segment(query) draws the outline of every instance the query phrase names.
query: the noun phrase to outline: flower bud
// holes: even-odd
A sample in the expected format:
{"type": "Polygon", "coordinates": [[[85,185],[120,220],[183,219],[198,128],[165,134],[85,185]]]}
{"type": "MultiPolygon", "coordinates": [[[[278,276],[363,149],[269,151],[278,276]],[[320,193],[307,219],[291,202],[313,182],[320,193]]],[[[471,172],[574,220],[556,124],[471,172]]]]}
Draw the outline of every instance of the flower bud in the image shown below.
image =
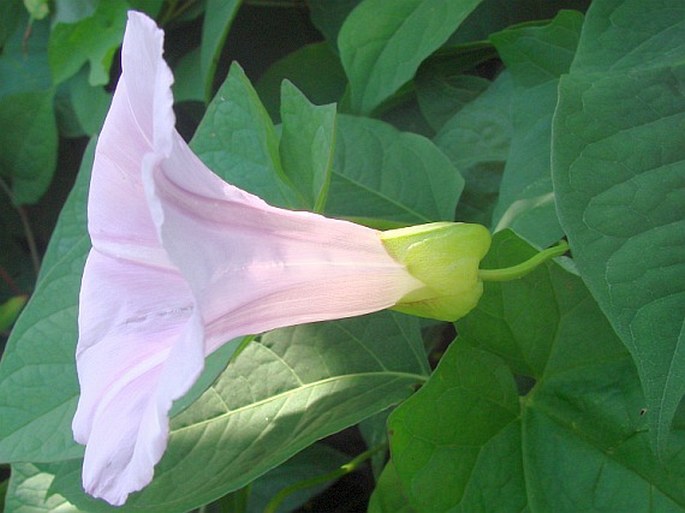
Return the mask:
{"type": "Polygon", "coordinates": [[[446,321],[454,321],[464,316],[474,308],[482,295],[483,287],[479,275],[479,263],[488,251],[491,241],[490,233],[484,226],[476,224],[441,222],[427,224],[385,231],[381,233],[381,239],[386,249],[394,259],[403,264],[411,275],[424,283],[424,287],[406,294],[392,309],[414,315],[446,321]]]}

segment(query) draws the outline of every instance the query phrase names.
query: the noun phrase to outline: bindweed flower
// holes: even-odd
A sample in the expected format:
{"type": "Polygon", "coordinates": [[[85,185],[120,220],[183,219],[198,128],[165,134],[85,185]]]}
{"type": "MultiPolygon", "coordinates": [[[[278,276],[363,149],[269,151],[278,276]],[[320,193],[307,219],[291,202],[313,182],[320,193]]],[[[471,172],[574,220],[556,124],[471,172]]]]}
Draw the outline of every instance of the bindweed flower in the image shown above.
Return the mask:
{"type": "MultiPolygon", "coordinates": [[[[440,318],[464,314],[465,305],[444,309],[435,295],[452,300],[442,284],[426,281],[426,270],[411,271],[412,262],[426,260],[431,246],[417,247],[416,233],[387,232],[383,242],[380,231],[307,212],[291,211],[270,206],[257,197],[228,184],[212,173],[192,152],[174,128],[172,74],[163,59],[163,33],[146,15],[130,12],[122,49],[122,73],[96,148],[88,202],[88,229],[93,245],[85,265],[80,296],[78,344],[76,358],[81,393],[73,423],[75,441],[86,445],[83,467],[84,490],[114,505],[124,504],[129,494],[148,485],[167,445],[168,415],[172,402],[185,394],[202,372],[205,357],[232,338],[296,324],[349,317],[393,307],[440,318]]],[[[474,306],[480,294],[476,268],[489,243],[489,233],[481,229],[478,250],[468,256],[468,286],[468,305],[474,306]]],[[[455,250],[453,242],[441,249],[455,250]]]]}

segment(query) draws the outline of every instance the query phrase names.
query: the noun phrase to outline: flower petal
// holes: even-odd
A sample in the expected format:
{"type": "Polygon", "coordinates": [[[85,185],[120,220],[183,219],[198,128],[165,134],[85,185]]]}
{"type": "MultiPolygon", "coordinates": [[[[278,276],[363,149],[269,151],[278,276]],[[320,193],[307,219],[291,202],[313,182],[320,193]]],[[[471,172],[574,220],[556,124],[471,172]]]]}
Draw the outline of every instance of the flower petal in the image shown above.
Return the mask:
{"type": "Polygon", "coordinates": [[[152,478],[153,468],[164,452],[168,435],[167,414],[173,400],[183,395],[201,372],[204,358],[203,344],[204,332],[193,305],[193,297],[184,279],[177,273],[110,257],[93,250],[86,263],[80,298],[79,335],[77,363],[81,394],[73,423],[74,436],[77,441],[87,445],[84,462],[83,480],[86,491],[115,505],[123,504],[128,494],[145,486],[152,478]],[[178,353],[182,352],[183,369],[179,369],[178,353]]]}
{"type": "Polygon", "coordinates": [[[173,133],[174,143],[171,154],[145,176],[145,184],[149,189],[148,200],[159,212],[157,220],[163,245],[171,260],[185,276],[194,292],[207,330],[207,350],[211,351],[230,338],[296,324],[355,316],[391,307],[408,292],[423,286],[387,253],[379,237],[379,232],[360,225],[307,212],[298,212],[272,207],[260,199],[226,183],[211,172],[191,151],[178,134],[173,133]]]}
{"type": "Polygon", "coordinates": [[[212,173],[193,153],[174,128],[171,72],[163,59],[163,34],[150,19],[140,13],[130,13],[122,50],[122,74],[96,150],[89,200],[89,231],[93,244],[84,272],[80,301],[77,361],[81,395],[73,423],[75,440],[86,445],[82,482],[87,492],[116,506],[124,503],[128,495],[151,482],[154,466],[161,458],[168,440],[168,413],[173,402],[189,389],[202,371],[205,356],[232,338],[295,324],[346,317],[388,308],[412,290],[423,286],[387,253],[376,230],[306,212],[295,212],[273,207],[256,197],[228,184],[212,173]]]}

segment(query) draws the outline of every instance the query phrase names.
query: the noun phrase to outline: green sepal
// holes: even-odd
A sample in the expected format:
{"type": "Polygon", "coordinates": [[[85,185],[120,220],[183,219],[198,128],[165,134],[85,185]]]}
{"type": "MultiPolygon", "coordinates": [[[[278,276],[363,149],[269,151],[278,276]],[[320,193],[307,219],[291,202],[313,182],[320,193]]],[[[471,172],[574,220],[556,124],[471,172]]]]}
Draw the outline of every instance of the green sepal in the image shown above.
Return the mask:
{"type": "Polygon", "coordinates": [[[381,233],[381,239],[386,249],[393,258],[404,265],[412,276],[423,282],[425,286],[406,295],[392,309],[405,313],[446,321],[454,321],[464,316],[476,306],[483,292],[483,287],[479,275],[479,264],[489,249],[492,236],[484,226],[476,224],[440,222],[389,230],[381,233]]]}

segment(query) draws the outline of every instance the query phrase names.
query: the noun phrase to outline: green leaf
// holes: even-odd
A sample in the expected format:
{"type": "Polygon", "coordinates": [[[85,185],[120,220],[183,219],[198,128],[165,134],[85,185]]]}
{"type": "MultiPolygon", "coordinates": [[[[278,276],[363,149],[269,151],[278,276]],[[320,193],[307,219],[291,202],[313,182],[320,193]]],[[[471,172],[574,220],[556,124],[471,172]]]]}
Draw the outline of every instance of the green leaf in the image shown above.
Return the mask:
{"type": "Polygon", "coordinates": [[[330,215],[380,219],[409,224],[443,220],[452,220],[456,203],[463,187],[463,179],[444,154],[437,149],[429,140],[415,134],[399,131],[383,122],[366,118],[338,115],[338,121],[335,158],[330,192],[326,210],[330,215]]]}
{"type": "Polygon", "coordinates": [[[429,66],[421,69],[416,79],[416,91],[421,111],[433,129],[439,131],[445,123],[449,120],[467,104],[471,102],[490,86],[489,80],[480,77],[460,74],[450,74],[439,69],[429,66]]]}
{"type": "Polygon", "coordinates": [[[518,416],[518,400],[513,377],[504,363],[496,356],[458,341],[451,344],[428,382],[413,396],[394,410],[388,422],[391,442],[392,461],[414,508],[425,513],[452,511],[462,500],[469,480],[483,447],[518,416]]]}
{"type": "MultiPolygon", "coordinates": [[[[334,322],[305,325],[274,331],[251,343],[206,392],[192,405],[172,419],[169,446],[161,462],[157,465],[153,482],[141,492],[130,497],[126,505],[116,510],[123,513],[136,511],[167,513],[184,512],[242,487],[319,439],[352,425],[406,398],[413,386],[423,381],[428,371],[417,320],[397,314],[384,313],[334,322]]],[[[78,463],[66,463],[54,482],[54,490],[84,509],[96,512],[114,510],[84,495],[81,489],[78,463]]]]}
{"type": "Polygon", "coordinates": [[[0,3],[0,48],[2,48],[5,44],[10,35],[14,33],[18,26],[22,9],[21,2],[20,0],[7,0],[0,3]]]}
{"type": "Polygon", "coordinates": [[[25,7],[29,13],[32,19],[41,20],[45,18],[50,12],[50,8],[48,0],[23,0],[25,7]]]}
{"type": "Polygon", "coordinates": [[[512,102],[513,137],[502,179],[499,198],[493,214],[493,225],[495,231],[509,227],[531,242],[543,248],[559,239],[563,234],[556,213],[550,165],[551,123],[557,100],[558,76],[569,69],[578,41],[583,18],[577,11],[562,11],[546,26],[525,26],[494,34],[491,38],[517,85],[512,102]]]}
{"type": "Polygon", "coordinates": [[[74,23],[91,16],[95,13],[97,6],[100,0],[55,0],[55,8],[54,23],[68,23],[66,24],[74,23]]]}
{"type": "Polygon", "coordinates": [[[280,120],[280,104],[281,84],[284,79],[289,80],[313,102],[318,105],[339,101],[343,95],[347,81],[344,71],[337,55],[324,43],[314,43],[300,48],[273,64],[260,78],[255,87],[267,110],[275,122],[280,120]]]}
{"type": "Polygon", "coordinates": [[[510,73],[504,71],[483,93],[448,120],[434,139],[436,146],[444,152],[465,178],[464,192],[457,206],[456,219],[460,221],[490,225],[494,206],[498,198],[501,178],[508,155],[512,136],[512,123],[510,117],[510,107],[514,88],[510,73]]]}
{"type": "Polygon", "coordinates": [[[204,93],[206,100],[210,99],[213,91],[214,77],[218,61],[221,55],[224,43],[233,20],[241,3],[241,0],[208,0],[206,5],[202,30],[202,40],[200,50],[200,70],[204,85],[204,93]]]}
{"type": "Polygon", "coordinates": [[[0,174],[11,179],[14,200],[17,204],[34,203],[44,194],[50,184],[55,169],[57,156],[57,130],[53,105],[54,91],[48,90],[15,94],[0,98],[0,146],[3,150],[0,154],[0,174]]]}
{"type": "Polygon", "coordinates": [[[50,31],[50,24],[47,20],[40,22],[35,21],[31,23],[30,37],[24,40],[26,25],[29,19],[25,16],[20,16],[19,22],[15,27],[2,51],[0,58],[0,98],[11,95],[36,91],[45,91],[53,88],[46,50],[50,31]]]}
{"type": "Polygon", "coordinates": [[[421,62],[444,43],[471,11],[479,4],[481,0],[464,0],[457,2],[450,0],[405,0],[390,2],[383,0],[364,0],[352,11],[343,24],[338,37],[338,44],[342,62],[350,82],[351,107],[355,113],[368,113],[372,111],[413,77],[421,62]]]}
{"type": "Polygon", "coordinates": [[[12,472],[4,509],[4,513],[79,513],[83,512],[71,504],[58,494],[51,493],[50,488],[55,476],[30,463],[14,463],[12,467],[12,472]]]}
{"type": "Polygon", "coordinates": [[[333,49],[337,50],[337,42],[339,32],[345,20],[349,14],[362,0],[337,0],[333,3],[328,0],[309,0],[307,3],[310,11],[311,21],[324,36],[333,49]]]}
{"type": "Polygon", "coordinates": [[[0,461],[51,461],[81,456],[83,451],[72,439],[70,425],[78,393],[74,356],[77,336],[76,309],[83,265],[90,245],[86,230],[85,205],[91,164],[95,145],[92,141],[86,152],[78,179],[63,209],[44,258],[36,290],[16,323],[0,364],[0,461]]]}
{"type": "Polygon", "coordinates": [[[195,134],[191,145],[197,154],[209,168],[231,184],[257,195],[273,205],[282,206],[296,205],[296,197],[286,184],[279,156],[279,140],[273,124],[249,80],[240,66],[234,62],[231,67],[228,77],[209,106],[205,115],[195,134]]]}
{"type": "Polygon", "coordinates": [[[174,75],[173,91],[174,101],[178,103],[186,101],[193,101],[204,102],[205,96],[204,82],[200,67],[200,48],[196,48],[182,56],[177,63],[173,71],[174,75]]]}
{"type": "MultiPolygon", "coordinates": [[[[246,513],[262,513],[270,500],[281,490],[296,483],[330,473],[349,461],[350,457],[322,443],[316,443],[300,452],[287,461],[255,480],[250,486],[250,493],[246,513]]],[[[279,511],[294,511],[327,487],[329,483],[322,485],[306,488],[289,495],[283,502],[279,511]]]]}
{"type": "Polygon", "coordinates": [[[550,19],[556,16],[561,9],[572,9],[584,12],[592,0],[546,0],[542,2],[538,0],[518,0],[514,2],[510,0],[484,0],[481,4],[469,15],[456,32],[448,40],[447,45],[456,45],[488,39],[490,35],[511,26],[525,22],[550,19]]]}
{"type": "Polygon", "coordinates": [[[685,44],[679,36],[685,26],[682,3],[669,0],[658,5],[634,0],[623,2],[599,0],[588,11],[586,25],[570,74],[562,78],[559,89],[559,102],[554,122],[553,155],[553,177],[561,224],[566,232],[581,275],[635,360],[645,393],[653,442],[661,454],[667,446],[671,421],[685,390],[685,367],[683,305],[685,298],[685,190],[682,186],[685,156],[685,135],[682,129],[685,118],[685,44]]]}
{"type": "Polygon", "coordinates": [[[279,149],[284,171],[302,198],[301,208],[321,212],[326,202],[331,176],[335,143],[335,130],[336,108],[335,104],[320,106],[313,105],[290,81],[284,81],[282,87],[281,115],[282,121],[282,131],[279,149]]]}
{"type": "Polygon", "coordinates": [[[103,87],[93,86],[86,80],[86,75],[84,69],[69,81],[69,92],[70,100],[77,118],[85,134],[91,137],[98,134],[101,128],[110,105],[111,101],[111,94],[107,93],[103,87]]]}
{"type": "Polygon", "coordinates": [[[109,81],[109,72],[114,54],[121,43],[126,22],[126,13],[129,7],[128,3],[124,0],[112,0],[99,2],[96,10],[92,15],[75,23],[59,23],[52,29],[48,50],[48,55],[54,83],[59,84],[78,72],[81,67],[88,62],[90,66],[89,81],[91,85],[106,85],[109,81]]]}
{"type": "Polygon", "coordinates": [[[385,467],[379,479],[369,502],[368,513],[416,513],[416,510],[410,506],[402,484],[395,468],[394,464],[391,459],[385,467]]]}
{"type": "MultiPolygon", "coordinates": [[[[547,263],[523,279],[505,283],[486,283],[484,295],[476,309],[456,326],[461,337],[448,350],[429,382],[395,411],[390,421],[392,454],[401,482],[413,501],[427,500],[427,506],[419,511],[540,513],[550,511],[557,513],[636,511],[685,512],[685,434],[680,423],[671,448],[660,460],[650,449],[644,398],[634,366],[629,355],[579,277],[555,263],[547,263]],[[516,411],[511,422],[503,426],[508,409],[501,410],[495,405],[512,396],[511,379],[501,361],[514,371],[521,397],[512,399],[516,411]],[[469,440],[468,436],[483,437],[461,449],[474,451],[470,459],[453,457],[461,445],[447,442],[469,440]],[[465,402],[473,397],[472,407],[462,413],[453,403],[465,402]],[[468,389],[458,395],[449,395],[450,389],[468,389]],[[429,492],[443,501],[430,502],[429,492]],[[497,383],[507,384],[497,396],[497,383]],[[397,459],[395,443],[399,440],[401,451],[397,459]],[[492,407],[503,416],[492,416],[492,407]]],[[[522,260],[536,251],[508,230],[497,234],[484,265],[497,267],[522,260]]]]}

